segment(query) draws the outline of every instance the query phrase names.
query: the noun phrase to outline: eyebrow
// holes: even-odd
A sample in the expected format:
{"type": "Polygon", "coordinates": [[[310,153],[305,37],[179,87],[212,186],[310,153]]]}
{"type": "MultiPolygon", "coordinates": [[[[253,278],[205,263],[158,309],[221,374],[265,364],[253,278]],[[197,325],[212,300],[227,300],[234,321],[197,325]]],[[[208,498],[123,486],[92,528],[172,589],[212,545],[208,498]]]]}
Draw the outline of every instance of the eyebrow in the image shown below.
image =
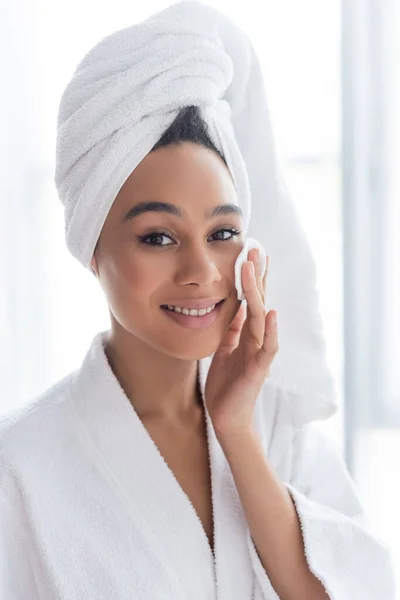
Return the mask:
{"type": "MultiPolygon", "coordinates": [[[[185,212],[180,208],[173,204],[167,202],[155,201],[145,201],[137,204],[128,211],[123,218],[122,222],[124,223],[132,219],[141,214],[148,212],[163,212],[182,218],[185,216],[185,212]]],[[[213,208],[212,212],[206,212],[205,215],[206,220],[210,220],[220,215],[235,214],[242,217],[243,213],[240,207],[234,204],[220,204],[213,208]]]]}

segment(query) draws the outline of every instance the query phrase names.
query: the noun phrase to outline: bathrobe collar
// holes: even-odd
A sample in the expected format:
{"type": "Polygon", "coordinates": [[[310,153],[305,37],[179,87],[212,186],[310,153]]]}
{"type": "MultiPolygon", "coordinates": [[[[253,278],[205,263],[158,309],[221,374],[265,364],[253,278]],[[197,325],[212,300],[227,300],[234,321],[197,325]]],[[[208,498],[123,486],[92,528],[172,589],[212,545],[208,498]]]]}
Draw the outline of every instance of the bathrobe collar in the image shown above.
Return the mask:
{"type": "Polygon", "coordinates": [[[218,597],[241,600],[253,598],[254,574],[247,544],[249,530],[231,471],[214,431],[204,400],[204,386],[208,363],[205,359],[199,360],[199,379],[205,411],[211,472],[214,527],[214,556],[200,518],[141,421],[110,367],[104,349],[104,344],[107,331],[102,331],[96,335],[80,369],[76,371],[71,383],[71,397],[81,421],[101,457],[102,464],[117,486],[134,519],[145,529],[152,542],[155,554],[164,565],[177,590],[176,598],[194,598],[193,589],[201,590],[203,598],[216,599],[216,580],[218,584],[218,597]]]}

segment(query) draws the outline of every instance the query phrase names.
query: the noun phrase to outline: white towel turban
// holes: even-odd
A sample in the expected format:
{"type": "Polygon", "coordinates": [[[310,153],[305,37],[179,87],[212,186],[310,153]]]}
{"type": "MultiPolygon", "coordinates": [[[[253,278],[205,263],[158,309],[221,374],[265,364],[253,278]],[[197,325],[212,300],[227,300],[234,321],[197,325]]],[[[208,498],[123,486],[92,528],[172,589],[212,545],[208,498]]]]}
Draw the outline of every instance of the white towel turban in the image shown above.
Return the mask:
{"type": "Polygon", "coordinates": [[[327,418],[336,411],[334,381],[325,361],[325,346],[315,284],[316,272],[311,252],[290,197],[281,178],[277,163],[263,79],[258,59],[248,38],[233,21],[213,8],[195,0],[184,0],[153,15],[144,21],[111,34],[91,49],[77,67],[61,98],[57,126],[55,183],[65,210],[66,243],[73,256],[89,269],[95,247],[110,208],[121,187],[134,169],[150,151],[184,106],[197,104],[208,126],[211,139],[224,156],[234,181],[239,203],[244,213],[244,231],[259,241],[271,257],[271,265],[267,286],[267,301],[279,314],[280,349],[273,362],[268,382],[285,389],[290,399],[294,421],[299,424],[309,420],[327,418]]]}

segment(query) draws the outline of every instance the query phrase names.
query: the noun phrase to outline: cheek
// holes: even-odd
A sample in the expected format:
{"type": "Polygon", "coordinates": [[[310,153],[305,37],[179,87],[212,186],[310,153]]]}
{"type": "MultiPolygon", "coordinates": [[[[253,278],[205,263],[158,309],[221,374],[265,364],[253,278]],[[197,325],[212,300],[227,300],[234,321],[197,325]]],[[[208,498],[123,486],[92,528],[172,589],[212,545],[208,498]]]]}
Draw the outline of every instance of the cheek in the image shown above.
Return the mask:
{"type": "Polygon", "coordinates": [[[151,300],[160,284],[154,269],[147,268],[144,260],[130,258],[128,259],[120,257],[118,261],[114,261],[108,265],[107,280],[103,286],[106,294],[108,303],[115,318],[125,329],[140,337],[140,332],[145,331],[152,319],[151,300]]]}
{"type": "Polygon", "coordinates": [[[220,268],[221,275],[223,276],[224,280],[234,287],[235,281],[235,274],[234,269],[236,261],[240,251],[234,251],[228,258],[227,256],[220,268]]]}
{"type": "Polygon", "coordinates": [[[137,256],[125,261],[119,266],[120,274],[120,280],[123,284],[126,295],[133,299],[139,303],[143,301],[148,303],[149,299],[159,287],[165,276],[165,269],[163,270],[161,265],[154,261],[147,261],[142,257],[137,256]]]}

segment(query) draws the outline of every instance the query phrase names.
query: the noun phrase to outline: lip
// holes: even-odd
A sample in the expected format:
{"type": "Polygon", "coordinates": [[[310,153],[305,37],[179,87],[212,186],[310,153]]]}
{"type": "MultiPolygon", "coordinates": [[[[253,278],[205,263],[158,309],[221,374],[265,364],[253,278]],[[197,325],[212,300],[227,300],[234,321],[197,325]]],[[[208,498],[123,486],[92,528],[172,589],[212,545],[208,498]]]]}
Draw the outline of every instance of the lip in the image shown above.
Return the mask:
{"type": "Polygon", "coordinates": [[[211,297],[207,298],[189,299],[187,298],[169,302],[165,302],[162,306],[172,305],[173,306],[177,306],[183,308],[192,309],[196,309],[207,308],[224,300],[226,298],[216,297],[211,297]]]}
{"type": "Polygon", "coordinates": [[[189,329],[203,329],[209,327],[217,320],[220,313],[223,302],[220,302],[211,312],[199,317],[187,315],[173,311],[164,308],[160,308],[166,316],[176,323],[185,327],[189,329]]]}

